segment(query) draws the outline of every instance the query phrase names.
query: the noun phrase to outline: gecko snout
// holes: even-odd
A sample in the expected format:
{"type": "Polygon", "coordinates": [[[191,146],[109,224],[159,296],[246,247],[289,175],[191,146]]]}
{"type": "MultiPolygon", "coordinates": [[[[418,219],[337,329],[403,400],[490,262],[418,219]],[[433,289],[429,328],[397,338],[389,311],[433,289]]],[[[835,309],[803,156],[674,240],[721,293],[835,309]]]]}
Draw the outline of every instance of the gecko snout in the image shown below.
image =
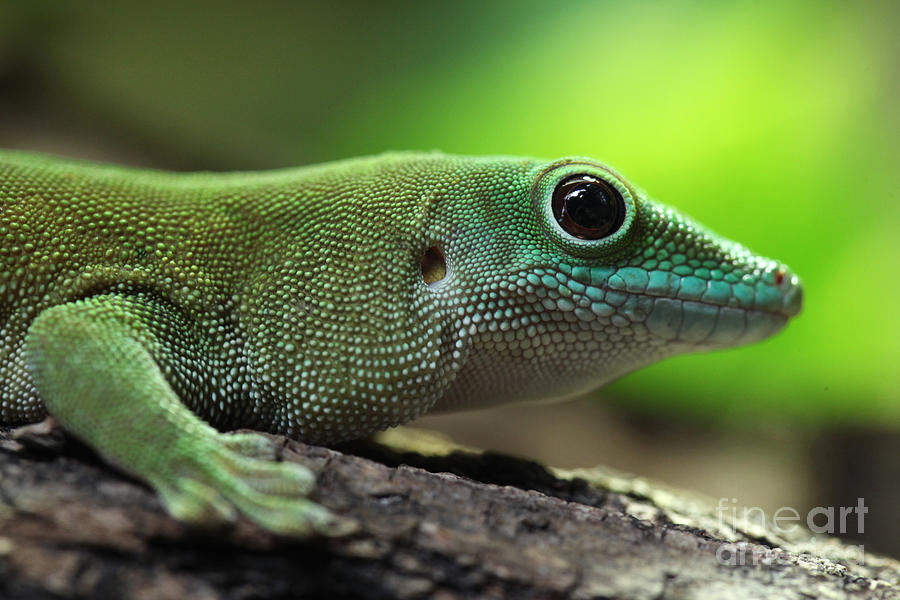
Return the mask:
{"type": "Polygon", "coordinates": [[[802,285],[798,276],[794,274],[786,267],[782,266],[775,270],[775,283],[781,290],[783,299],[782,306],[782,310],[785,315],[789,317],[795,316],[800,312],[802,307],[803,291],[802,285]]]}

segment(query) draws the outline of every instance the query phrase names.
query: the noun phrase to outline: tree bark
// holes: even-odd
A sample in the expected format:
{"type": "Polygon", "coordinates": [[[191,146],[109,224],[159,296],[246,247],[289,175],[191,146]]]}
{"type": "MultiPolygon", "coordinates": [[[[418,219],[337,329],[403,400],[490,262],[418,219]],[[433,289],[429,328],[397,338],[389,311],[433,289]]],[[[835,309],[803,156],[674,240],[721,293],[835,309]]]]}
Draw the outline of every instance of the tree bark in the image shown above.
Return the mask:
{"type": "Polygon", "coordinates": [[[719,598],[900,598],[900,564],[841,543],[799,532],[786,536],[764,523],[721,523],[713,506],[648,482],[600,470],[563,472],[513,457],[436,449],[434,440],[413,433],[385,435],[382,443],[364,442],[331,450],[274,437],[283,446],[282,459],[300,462],[318,474],[317,502],[360,522],[359,531],[343,538],[297,541],[270,535],[245,522],[216,531],[198,531],[168,517],[150,489],[102,464],[90,451],[45,424],[37,429],[3,434],[0,451],[0,598],[170,598],[227,599],[320,597],[383,598],[719,598]]]}

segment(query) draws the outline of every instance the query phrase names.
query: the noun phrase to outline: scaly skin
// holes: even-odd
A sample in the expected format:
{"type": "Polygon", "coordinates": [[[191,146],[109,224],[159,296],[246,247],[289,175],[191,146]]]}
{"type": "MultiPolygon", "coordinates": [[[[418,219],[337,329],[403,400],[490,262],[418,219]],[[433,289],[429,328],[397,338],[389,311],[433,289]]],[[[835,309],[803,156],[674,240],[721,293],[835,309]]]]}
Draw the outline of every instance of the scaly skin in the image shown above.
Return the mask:
{"type": "Polygon", "coordinates": [[[672,210],[653,203],[607,167],[585,159],[545,161],[504,157],[471,158],[431,154],[391,154],[303,168],[259,173],[175,174],[103,166],[0,150],[0,422],[34,422],[49,413],[115,463],[151,483],[174,516],[197,523],[230,520],[240,513],[272,531],[297,535],[340,528],[327,512],[306,498],[314,482],[298,465],[272,462],[263,437],[219,433],[239,427],[282,433],[311,443],[353,438],[412,420],[425,412],[578,394],[668,355],[749,343],[771,335],[800,309],[800,283],[785,267],[715,235],[672,210]],[[555,219],[551,200],[561,181],[577,174],[601,179],[617,190],[625,211],[619,229],[598,241],[574,238],[555,219]]]}

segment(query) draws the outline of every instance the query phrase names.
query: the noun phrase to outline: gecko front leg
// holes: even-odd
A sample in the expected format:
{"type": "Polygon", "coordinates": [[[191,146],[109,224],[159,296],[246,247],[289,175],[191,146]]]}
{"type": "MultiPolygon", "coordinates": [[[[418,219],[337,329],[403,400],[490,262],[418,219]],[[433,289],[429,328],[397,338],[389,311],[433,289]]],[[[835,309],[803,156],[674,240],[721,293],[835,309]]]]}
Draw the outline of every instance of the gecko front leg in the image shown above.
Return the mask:
{"type": "Polygon", "coordinates": [[[313,533],[337,533],[348,525],[308,498],[314,486],[314,475],[301,465],[260,459],[267,440],[254,434],[221,434],[187,408],[165,377],[160,365],[175,359],[154,333],[161,317],[170,321],[162,327],[180,327],[182,318],[171,309],[145,295],[134,296],[111,294],[56,306],[41,313],[30,326],[25,343],[26,365],[48,410],[62,426],[94,447],[104,457],[150,484],[158,493],[169,513],[189,523],[210,524],[233,521],[240,514],[268,530],[287,535],[303,536],[313,533]]]}

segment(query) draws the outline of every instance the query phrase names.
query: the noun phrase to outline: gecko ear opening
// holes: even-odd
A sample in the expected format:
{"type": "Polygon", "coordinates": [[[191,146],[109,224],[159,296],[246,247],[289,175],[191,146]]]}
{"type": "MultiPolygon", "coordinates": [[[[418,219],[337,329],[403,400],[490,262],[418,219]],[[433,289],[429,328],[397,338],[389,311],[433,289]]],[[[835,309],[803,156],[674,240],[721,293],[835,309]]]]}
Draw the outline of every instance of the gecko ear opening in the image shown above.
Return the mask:
{"type": "Polygon", "coordinates": [[[421,261],[421,265],[423,280],[429,287],[433,287],[440,283],[447,275],[447,268],[445,256],[441,249],[436,246],[431,246],[426,249],[421,261]]]}

